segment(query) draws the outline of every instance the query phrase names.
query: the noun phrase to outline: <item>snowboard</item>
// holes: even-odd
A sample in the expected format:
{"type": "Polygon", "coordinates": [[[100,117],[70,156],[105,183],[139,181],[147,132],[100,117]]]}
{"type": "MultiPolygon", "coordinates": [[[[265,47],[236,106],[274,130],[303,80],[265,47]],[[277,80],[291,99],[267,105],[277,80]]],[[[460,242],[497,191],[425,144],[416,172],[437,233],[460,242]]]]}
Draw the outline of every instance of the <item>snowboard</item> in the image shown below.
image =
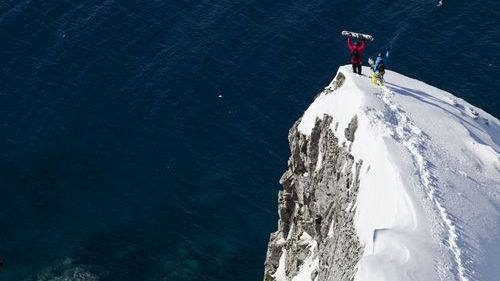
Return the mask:
{"type": "Polygon", "coordinates": [[[365,39],[371,41],[375,40],[374,39],[373,36],[366,34],[359,33],[347,31],[343,31],[340,33],[344,36],[352,37],[354,38],[361,39],[365,39]]]}

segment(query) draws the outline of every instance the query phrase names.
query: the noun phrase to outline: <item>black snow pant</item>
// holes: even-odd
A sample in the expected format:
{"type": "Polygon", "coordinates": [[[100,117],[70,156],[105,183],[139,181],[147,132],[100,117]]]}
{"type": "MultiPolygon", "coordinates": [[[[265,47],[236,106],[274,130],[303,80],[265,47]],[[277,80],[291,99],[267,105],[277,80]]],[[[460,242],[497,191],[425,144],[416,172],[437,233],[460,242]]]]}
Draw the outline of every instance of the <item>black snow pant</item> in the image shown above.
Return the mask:
{"type": "Polygon", "coordinates": [[[352,64],[353,72],[358,74],[361,75],[361,71],[362,67],[361,64],[352,64]]]}

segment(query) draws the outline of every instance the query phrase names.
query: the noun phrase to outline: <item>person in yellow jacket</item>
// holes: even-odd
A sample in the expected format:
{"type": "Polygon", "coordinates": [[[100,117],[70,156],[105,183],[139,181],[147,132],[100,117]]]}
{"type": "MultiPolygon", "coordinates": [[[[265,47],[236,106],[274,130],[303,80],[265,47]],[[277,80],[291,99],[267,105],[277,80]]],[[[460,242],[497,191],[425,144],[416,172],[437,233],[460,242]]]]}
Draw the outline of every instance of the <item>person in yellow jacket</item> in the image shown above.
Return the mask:
{"type": "Polygon", "coordinates": [[[385,65],[385,63],[389,56],[389,51],[386,51],[385,56],[380,51],[374,61],[372,58],[369,58],[369,63],[372,70],[372,81],[373,85],[381,85],[381,87],[384,83],[385,65]]]}

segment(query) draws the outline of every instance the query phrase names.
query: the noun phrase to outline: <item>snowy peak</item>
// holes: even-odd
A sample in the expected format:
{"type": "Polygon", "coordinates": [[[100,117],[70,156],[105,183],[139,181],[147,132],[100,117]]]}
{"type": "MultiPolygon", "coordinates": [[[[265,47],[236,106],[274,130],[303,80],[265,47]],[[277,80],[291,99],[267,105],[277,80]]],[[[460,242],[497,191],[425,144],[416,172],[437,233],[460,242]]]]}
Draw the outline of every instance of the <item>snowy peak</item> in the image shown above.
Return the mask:
{"type": "MultiPolygon", "coordinates": [[[[384,87],[373,86],[369,77],[352,73],[350,66],[342,66],[331,84],[320,94],[303,115],[297,129],[309,142],[316,141],[321,120],[328,118],[328,128],[334,135],[333,141],[338,142],[339,149],[346,149],[359,165],[351,166],[352,172],[359,181],[359,189],[354,203],[349,205],[349,212],[355,212],[353,224],[362,249],[362,255],[357,263],[355,280],[497,280],[500,270],[496,264],[500,254],[500,157],[500,123],[498,119],[447,92],[391,71],[386,71],[384,87]],[[350,130],[352,119],[356,119],[356,129],[350,130]]],[[[328,251],[325,240],[334,239],[338,232],[328,233],[327,238],[319,232],[312,236],[314,247],[307,259],[311,261],[320,256],[316,269],[308,268],[308,272],[316,272],[301,280],[313,280],[331,267],[330,263],[321,260],[322,251],[328,251]]],[[[316,166],[308,183],[313,186],[328,175],[316,166]]],[[[303,276],[301,272],[288,278],[281,267],[275,280],[287,280],[294,276],[303,276]]],[[[321,151],[308,158],[318,157],[317,165],[328,166],[328,160],[320,160],[321,151]]],[[[282,254],[280,263],[290,256],[290,246],[287,254],[282,254]]],[[[314,213],[313,209],[322,210],[317,203],[307,212],[314,213]]],[[[324,225],[334,225],[336,221],[322,221],[324,225]]],[[[369,68],[362,68],[365,75],[370,72],[369,68]]],[[[293,150],[291,159],[297,159],[293,150]]],[[[334,168],[332,174],[340,177],[334,168]]],[[[307,190],[304,201],[308,200],[307,190]]],[[[324,214],[315,214],[321,218],[324,214]]]]}

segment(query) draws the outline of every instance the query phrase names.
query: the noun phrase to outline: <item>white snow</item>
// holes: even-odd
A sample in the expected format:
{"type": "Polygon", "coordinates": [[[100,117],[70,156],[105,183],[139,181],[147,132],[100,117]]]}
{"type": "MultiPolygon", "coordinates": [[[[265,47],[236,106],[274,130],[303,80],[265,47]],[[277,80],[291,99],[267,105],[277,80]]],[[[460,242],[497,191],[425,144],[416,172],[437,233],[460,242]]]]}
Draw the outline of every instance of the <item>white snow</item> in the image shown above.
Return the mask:
{"type": "MultiPolygon", "coordinates": [[[[353,75],[348,65],[338,68],[347,78],[341,88],[329,93],[323,92],[306,111],[299,126],[299,130],[306,135],[310,134],[316,118],[323,118],[324,113],[333,117],[332,128],[338,123],[336,134],[340,143],[348,142],[343,133],[351,119],[357,114],[358,126],[352,146],[352,153],[357,160],[363,159],[363,166],[360,173],[360,187],[355,210],[355,224],[358,236],[364,248],[364,254],[358,265],[356,281],[397,280],[498,280],[500,251],[500,123],[498,119],[447,92],[391,71],[386,71],[384,87],[374,87],[368,77],[353,75]],[[469,107],[478,112],[480,117],[474,119],[469,113],[469,107]]],[[[363,68],[364,74],[369,73],[369,68],[363,68]]]]}
{"type": "Polygon", "coordinates": [[[292,277],[291,281],[312,281],[312,274],[314,270],[318,267],[319,263],[319,259],[316,255],[317,241],[313,239],[310,235],[305,232],[301,235],[299,243],[306,245],[307,249],[309,249],[310,253],[308,257],[304,261],[304,263],[300,266],[299,273],[293,277],[292,277]]]}
{"type": "Polygon", "coordinates": [[[283,249],[281,256],[279,260],[278,267],[276,271],[273,276],[276,280],[277,281],[285,281],[287,280],[286,275],[285,265],[286,263],[286,258],[287,250],[285,249],[283,249]]]}
{"type": "Polygon", "coordinates": [[[327,236],[329,237],[327,238],[332,238],[334,235],[334,220],[332,220],[330,224],[329,230],[327,236]]]}
{"type": "Polygon", "coordinates": [[[315,172],[317,172],[322,168],[323,158],[323,154],[320,150],[319,153],[316,165],[315,172]]]}

